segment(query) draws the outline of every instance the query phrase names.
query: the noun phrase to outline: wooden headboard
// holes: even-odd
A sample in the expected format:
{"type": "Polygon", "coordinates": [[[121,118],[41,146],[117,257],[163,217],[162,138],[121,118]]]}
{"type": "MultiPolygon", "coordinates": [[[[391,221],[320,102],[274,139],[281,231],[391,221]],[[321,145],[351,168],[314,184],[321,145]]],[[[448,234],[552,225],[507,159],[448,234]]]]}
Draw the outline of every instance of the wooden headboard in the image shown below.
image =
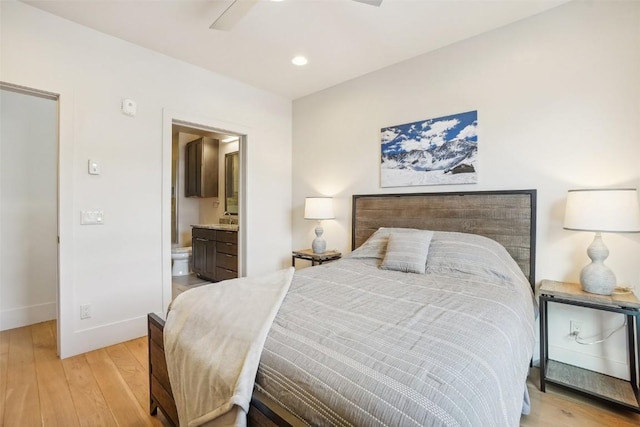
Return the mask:
{"type": "Polygon", "coordinates": [[[502,244],[516,261],[533,287],[535,286],[535,260],[536,212],[536,190],[456,192],[444,193],[418,193],[396,194],[354,195],[352,207],[352,249],[359,247],[368,237],[380,227],[399,227],[471,233],[486,236],[502,244]]]}

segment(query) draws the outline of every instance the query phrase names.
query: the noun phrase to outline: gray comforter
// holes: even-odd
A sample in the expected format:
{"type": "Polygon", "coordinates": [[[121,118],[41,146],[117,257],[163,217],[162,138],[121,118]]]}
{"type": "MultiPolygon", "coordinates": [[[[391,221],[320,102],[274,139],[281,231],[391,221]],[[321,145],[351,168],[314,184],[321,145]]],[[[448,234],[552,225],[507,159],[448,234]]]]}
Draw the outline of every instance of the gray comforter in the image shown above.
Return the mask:
{"type": "Polygon", "coordinates": [[[534,344],[534,304],[530,286],[515,263],[499,244],[479,236],[435,232],[429,251],[426,275],[378,269],[380,258],[354,250],[350,258],[296,272],[293,282],[268,335],[257,376],[256,387],[311,425],[398,426],[517,426],[521,415],[526,378],[534,344]]]}

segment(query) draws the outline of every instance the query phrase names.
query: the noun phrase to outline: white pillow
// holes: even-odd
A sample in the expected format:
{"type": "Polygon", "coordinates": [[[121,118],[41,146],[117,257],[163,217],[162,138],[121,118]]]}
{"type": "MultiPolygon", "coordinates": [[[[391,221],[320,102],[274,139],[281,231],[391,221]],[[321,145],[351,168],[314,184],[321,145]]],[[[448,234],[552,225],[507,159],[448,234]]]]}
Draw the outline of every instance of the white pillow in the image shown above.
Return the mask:
{"type": "Polygon", "coordinates": [[[386,252],[380,268],[384,269],[425,274],[426,262],[431,240],[433,236],[433,231],[421,230],[415,230],[411,233],[401,233],[393,232],[389,234],[386,252]]]}

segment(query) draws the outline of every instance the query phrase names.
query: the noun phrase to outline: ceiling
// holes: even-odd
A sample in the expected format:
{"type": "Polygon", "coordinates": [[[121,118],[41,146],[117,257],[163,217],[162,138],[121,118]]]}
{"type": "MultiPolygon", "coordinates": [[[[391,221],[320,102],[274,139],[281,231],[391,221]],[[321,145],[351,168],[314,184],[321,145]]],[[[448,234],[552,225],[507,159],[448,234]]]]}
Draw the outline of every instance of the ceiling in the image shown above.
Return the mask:
{"type": "Polygon", "coordinates": [[[259,0],[230,31],[214,30],[208,28],[230,4],[232,0],[21,0],[26,3],[88,27],[243,82],[290,99],[295,99],[416,56],[531,16],[566,2],[568,0],[386,0],[378,7],[350,0],[287,0],[281,1],[259,0]],[[290,60],[296,55],[305,55],[310,62],[302,67],[293,65],[290,60]]]}

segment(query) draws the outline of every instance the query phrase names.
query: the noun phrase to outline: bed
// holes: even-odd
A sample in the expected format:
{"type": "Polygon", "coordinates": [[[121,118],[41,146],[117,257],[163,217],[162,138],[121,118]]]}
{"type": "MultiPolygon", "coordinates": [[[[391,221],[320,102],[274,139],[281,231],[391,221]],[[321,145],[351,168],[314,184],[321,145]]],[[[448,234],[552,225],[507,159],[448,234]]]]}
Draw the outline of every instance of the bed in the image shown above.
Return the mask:
{"type": "MultiPolygon", "coordinates": [[[[439,193],[353,196],[352,246],[356,249],[341,260],[297,272],[267,336],[257,372],[249,419],[252,425],[518,425],[526,392],[525,383],[535,338],[533,293],[535,250],[535,190],[512,191],[439,193]]],[[[162,321],[150,314],[150,381],[152,413],[160,407],[172,422],[176,421],[169,382],[163,383],[162,321]]]]}

